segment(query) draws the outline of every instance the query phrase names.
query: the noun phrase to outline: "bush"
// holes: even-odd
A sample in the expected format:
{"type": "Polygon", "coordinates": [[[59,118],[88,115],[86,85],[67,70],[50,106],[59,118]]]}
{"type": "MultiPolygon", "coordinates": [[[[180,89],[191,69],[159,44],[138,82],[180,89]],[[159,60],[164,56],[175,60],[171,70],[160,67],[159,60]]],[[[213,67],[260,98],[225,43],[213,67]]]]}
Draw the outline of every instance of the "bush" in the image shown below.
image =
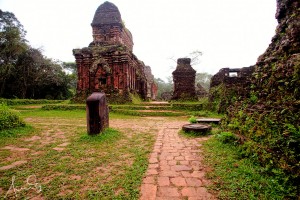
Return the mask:
{"type": "Polygon", "coordinates": [[[51,104],[60,103],[64,101],[65,100],[54,100],[38,99],[40,100],[32,99],[6,99],[0,98],[0,104],[5,104],[10,106],[15,105],[21,105],[38,104],[51,104]]]}
{"type": "Polygon", "coordinates": [[[86,108],[86,106],[84,105],[45,105],[40,109],[45,110],[60,110],[64,111],[69,110],[85,110],[86,108]]]}
{"type": "Polygon", "coordinates": [[[216,135],[216,138],[223,143],[229,143],[234,144],[236,143],[238,139],[233,133],[229,132],[221,132],[221,133],[216,135]]]}
{"type": "Polygon", "coordinates": [[[197,123],[197,118],[195,116],[191,116],[188,121],[191,123],[197,123]]]}
{"type": "Polygon", "coordinates": [[[10,109],[5,105],[4,104],[0,104],[0,131],[3,130],[17,127],[24,126],[25,126],[25,122],[19,117],[18,113],[10,109]]]}

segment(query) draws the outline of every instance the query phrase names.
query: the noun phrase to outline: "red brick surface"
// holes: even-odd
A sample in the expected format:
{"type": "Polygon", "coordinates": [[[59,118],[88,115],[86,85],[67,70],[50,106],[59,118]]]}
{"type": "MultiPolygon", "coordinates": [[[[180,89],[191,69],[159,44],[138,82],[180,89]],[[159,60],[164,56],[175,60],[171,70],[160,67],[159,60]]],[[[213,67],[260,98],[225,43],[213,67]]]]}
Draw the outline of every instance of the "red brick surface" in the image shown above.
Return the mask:
{"type": "Polygon", "coordinates": [[[209,183],[209,181],[205,179],[205,168],[202,163],[202,158],[199,142],[209,138],[185,138],[178,135],[178,132],[181,128],[181,124],[177,122],[170,122],[165,124],[160,130],[157,135],[157,140],[154,146],[153,151],[150,155],[149,160],[149,166],[144,178],[141,188],[141,200],[149,199],[162,200],[167,200],[186,199],[190,200],[209,199],[216,199],[213,195],[209,193],[205,187],[205,183],[209,183]]]}

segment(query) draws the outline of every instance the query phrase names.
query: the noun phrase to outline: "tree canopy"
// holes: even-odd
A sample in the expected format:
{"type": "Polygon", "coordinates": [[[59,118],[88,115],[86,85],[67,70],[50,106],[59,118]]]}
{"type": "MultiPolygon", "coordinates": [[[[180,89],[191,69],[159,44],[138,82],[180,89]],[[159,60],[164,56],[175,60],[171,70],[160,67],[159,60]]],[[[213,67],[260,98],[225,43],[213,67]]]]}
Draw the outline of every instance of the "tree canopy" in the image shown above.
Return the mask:
{"type": "Polygon", "coordinates": [[[9,98],[30,98],[37,99],[41,98],[56,99],[65,99],[71,96],[76,84],[76,77],[72,74],[76,72],[73,63],[64,63],[47,58],[43,55],[41,50],[31,47],[25,39],[26,32],[21,24],[13,13],[0,11],[0,97],[9,98]],[[64,72],[68,68],[70,73],[64,72]]]}

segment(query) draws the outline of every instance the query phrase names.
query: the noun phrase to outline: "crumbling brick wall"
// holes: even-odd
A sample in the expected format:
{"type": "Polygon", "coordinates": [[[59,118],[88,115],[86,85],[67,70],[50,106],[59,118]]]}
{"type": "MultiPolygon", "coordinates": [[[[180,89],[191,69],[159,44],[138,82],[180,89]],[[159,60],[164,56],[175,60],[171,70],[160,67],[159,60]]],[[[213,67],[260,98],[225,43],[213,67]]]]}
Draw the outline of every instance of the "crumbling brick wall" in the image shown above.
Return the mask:
{"type": "Polygon", "coordinates": [[[212,109],[222,113],[226,112],[227,108],[237,100],[237,98],[244,97],[248,97],[250,93],[251,80],[251,76],[254,71],[254,65],[249,67],[239,68],[224,68],[220,69],[218,73],[214,75],[211,79],[210,89],[209,96],[209,101],[210,99],[212,109]]]}
{"type": "Polygon", "coordinates": [[[172,74],[173,74],[174,90],[172,99],[175,100],[189,100],[196,99],[195,82],[196,71],[191,67],[191,59],[189,58],[179,58],[177,61],[177,66],[175,70],[172,74]]]}

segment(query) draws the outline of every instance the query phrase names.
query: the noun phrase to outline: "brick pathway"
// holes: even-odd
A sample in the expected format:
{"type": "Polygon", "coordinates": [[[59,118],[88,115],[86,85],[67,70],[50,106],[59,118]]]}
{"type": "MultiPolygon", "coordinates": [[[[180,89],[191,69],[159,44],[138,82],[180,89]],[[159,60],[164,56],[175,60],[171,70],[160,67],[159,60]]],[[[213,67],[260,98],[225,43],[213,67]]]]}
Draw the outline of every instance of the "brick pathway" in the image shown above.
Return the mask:
{"type": "Polygon", "coordinates": [[[201,162],[201,158],[199,146],[200,146],[199,141],[203,140],[207,140],[207,138],[184,138],[178,135],[178,132],[181,128],[181,124],[172,122],[174,123],[166,123],[162,129],[158,133],[155,145],[153,151],[150,156],[148,169],[142,183],[140,200],[175,200],[179,199],[198,200],[216,199],[213,195],[207,192],[209,191],[203,186],[209,182],[204,177],[205,174],[201,162]]]}

